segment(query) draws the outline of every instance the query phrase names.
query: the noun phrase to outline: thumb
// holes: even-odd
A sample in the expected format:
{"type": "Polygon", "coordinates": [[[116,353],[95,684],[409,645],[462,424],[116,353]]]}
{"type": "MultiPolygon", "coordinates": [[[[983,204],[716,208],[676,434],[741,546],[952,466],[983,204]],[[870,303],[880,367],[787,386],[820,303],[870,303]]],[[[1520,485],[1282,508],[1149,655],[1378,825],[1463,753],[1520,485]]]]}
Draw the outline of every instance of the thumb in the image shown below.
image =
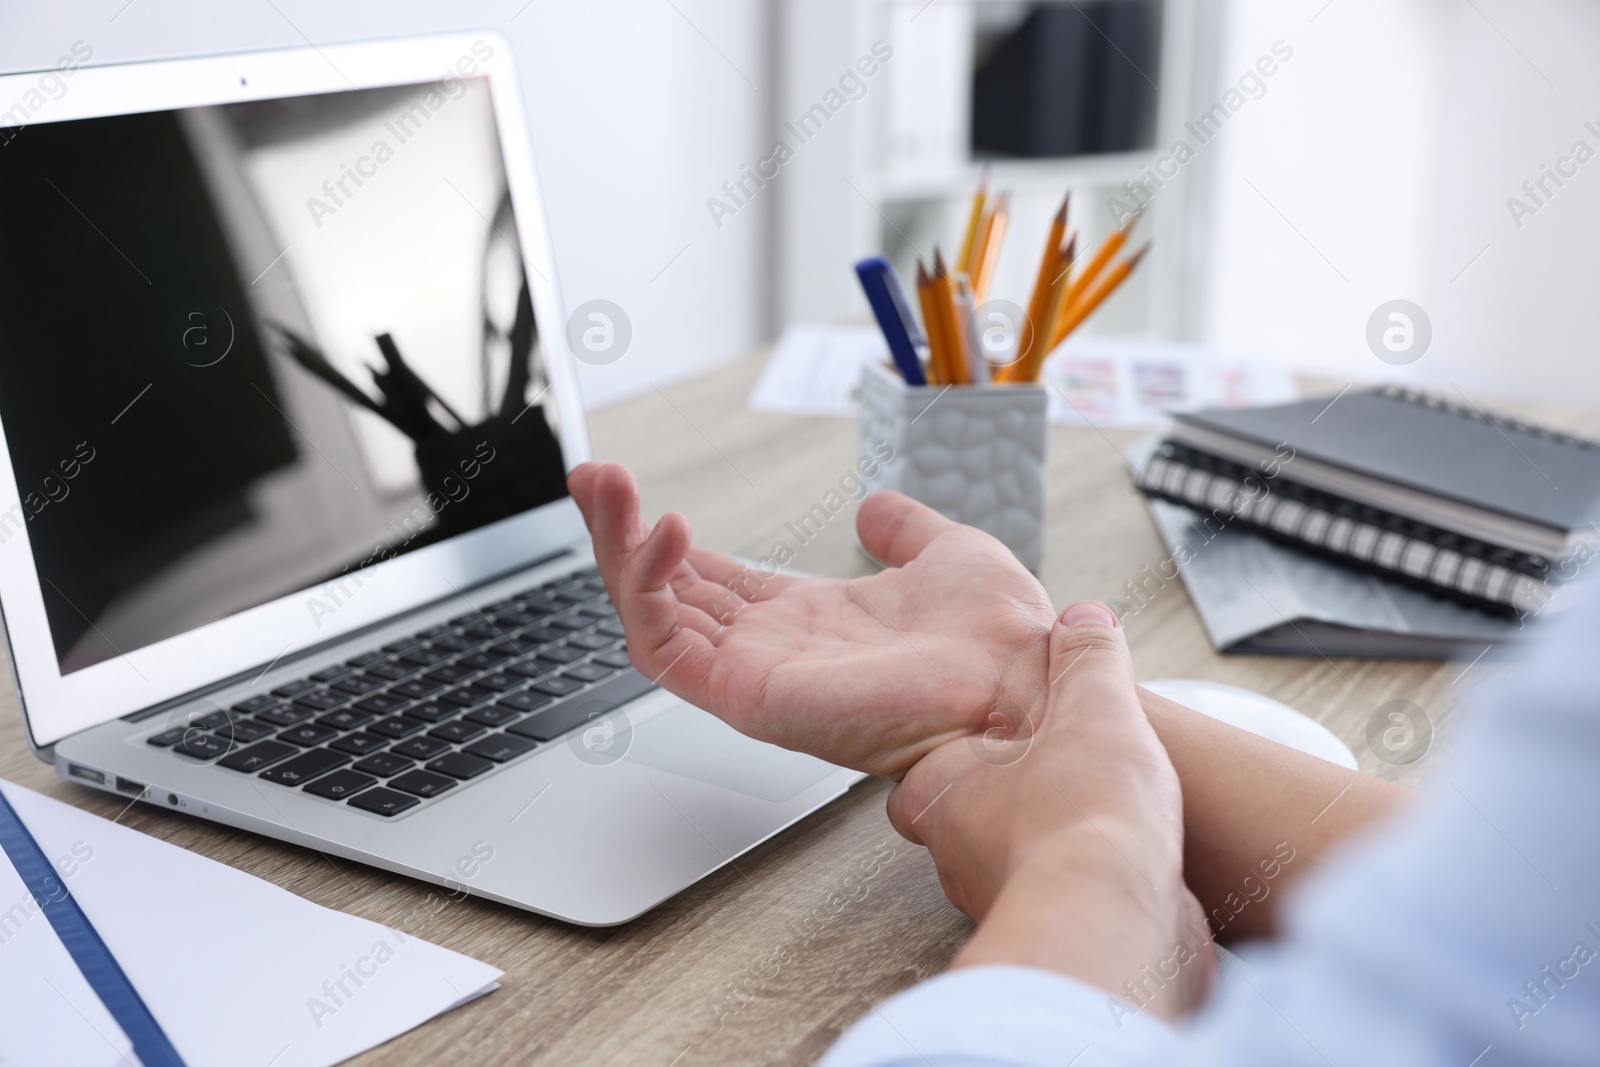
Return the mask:
{"type": "Polygon", "coordinates": [[[1092,728],[1094,723],[1131,713],[1142,713],[1124,632],[1114,613],[1104,605],[1093,601],[1080,601],[1068,606],[1056,620],[1050,632],[1046,727],[1092,728]]]}

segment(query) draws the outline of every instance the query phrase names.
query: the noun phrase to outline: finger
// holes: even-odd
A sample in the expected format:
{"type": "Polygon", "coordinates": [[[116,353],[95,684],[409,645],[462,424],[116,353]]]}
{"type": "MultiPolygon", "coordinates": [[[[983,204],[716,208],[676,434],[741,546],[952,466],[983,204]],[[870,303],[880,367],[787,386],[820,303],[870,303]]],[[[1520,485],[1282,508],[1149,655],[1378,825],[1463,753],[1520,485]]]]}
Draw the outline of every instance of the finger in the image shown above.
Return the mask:
{"type": "Polygon", "coordinates": [[[1063,727],[1091,731],[1101,726],[1129,720],[1133,712],[1143,720],[1125,635],[1113,611],[1098,602],[1082,601],[1068,606],[1057,619],[1050,633],[1046,729],[1063,727]]]}
{"type": "Polygon", "coordinates": [[[876,559],[891,567],[902,566],[914,559],[935,539],[943,534],[959,528],[957,524],[932,509],[897,492],[885,490],[870,495],[863,502],[857,515],[857,531],[863,548],[876,559]]]}
{"type": "Polygon", "coordinates": [[[567,481],[568,490],[587,522],[595,477],[600,465],[590,460],[580,464],[570,472],[567,481]]]}
{"type": "Polygon", "coordinates": [[[689,551],[688,561],[702,577],[727,588],[746,601],[755,602],[768,599],[800,579],[780,574],[767,575],[762,570],[750,567],[724,554],[695,546],[689,551]]]}
{"type": "Polygon", "coordinates": [[[626,633],[630,657],[641,672],[658,681],[670,670],[673,678],[661,683],[678,695],[702,706],[714,648],[709,638],[716,623],[695,609],[681,604],[670,579],[682,564],[690,541],[689,525],[681,514],[666,514],[629,555],[618,571],[613,599],[626,633]]]}

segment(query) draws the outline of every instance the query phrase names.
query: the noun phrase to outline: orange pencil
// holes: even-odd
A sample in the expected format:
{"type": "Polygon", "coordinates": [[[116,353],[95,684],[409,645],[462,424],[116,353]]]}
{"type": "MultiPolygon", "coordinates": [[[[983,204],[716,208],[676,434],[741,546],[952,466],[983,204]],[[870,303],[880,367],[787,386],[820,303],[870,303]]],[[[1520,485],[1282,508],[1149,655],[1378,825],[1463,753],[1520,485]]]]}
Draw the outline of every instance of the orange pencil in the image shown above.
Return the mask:
{"type": "Polygon", "coordinates": [[[973,198],[970,215],[963,239],[959,256],[956,262],[956,269],[970,277],[975,270],[974,251],[984,217],[989,179],[988,167],[985,167],[973,198]]]}
{"type": "Polygon", "coordinates": [[[1072,287],[1072,269],[1076,258],[1077,236],[1075,232],[1069,239],[1059,258],[1059,267],[1054,284],[1051,309],[1047,316],[1048,325],[1047,336],[1050,340],[1043,355],[1047,356],[1056,347],[1055,328],[1069,305],[1068,297],[1072,287]]]}
{"type": "Polygon", "coordinates": [[[1004,382],[1032,380],[1033,373],[1023,374],[1024,369],[1033,365],[1037,356],[1042,358],[1041,350],[1046,348],[1051,326],[1047,320],[1053,293],[1053,285],[1059,270],[1059,259],[1068,211],[1069,195],[1054,218],[1027,311],[1027,327],[1020,343],[1017,361],[1001,369],[995,379],[1004,382]]]}
{"type": "Polygon", "coordinates": [[[975,251],[975,272],[970,274],[974,303],[980,305],[987,299],[988,290],[993,278],[1009,220],[1010,192],[1003,192],[998,197],[995,206],[986,219],[979,244],[979,250],[975,251]]]}
{"type": "MultiPolygon", "coordinates": [[[[1130,257],[1117,265],[1089,290],[1075,305],[1068,309],[1063,324],[1062,336],[1063,340],[1106,299],[1115,291],[1137,265],[1151,246],[1147,243],[1130,257]]],[[[1035,380],[1039,371],[1035,367],[1032,377],[1025,380],[1035,380]]]]}
{"type": "Polygon", "coordinates": [[[946,343],[945,368],[948,374],[947,380],[953,385],[966,385],[971,383],[972,379],[963,329],[956,308],[954,283],[946,268],[941,255],[936,248],[932,290],[937,313],[941,316],[941,333],[946,343]]]}
{"type": "Polygon", "coordinates": [[[924,330],[928,337],[930,356],[927,372],[928,384],[941,385],[948,383],[948,377],[944,372],[946,347],[942,340],[942,318],[937,309],[937,305],[933,295],[933,284],[925,266],[919,259],[918,264],[917,284],[919,303],[922,311],[924,330]]]}
{"type": "Polygon", "coordinates": [[[1100,273],[1124,245],[1138,216],[1134,215],[1106,239],[1068,289],[1062,315],[1053,325],[1049,347],[1053,350],[1065,336],[1067,331],[1063,326],[1066,317],[1071,314],[1075,304],[1079,302],[1100,273]]]}

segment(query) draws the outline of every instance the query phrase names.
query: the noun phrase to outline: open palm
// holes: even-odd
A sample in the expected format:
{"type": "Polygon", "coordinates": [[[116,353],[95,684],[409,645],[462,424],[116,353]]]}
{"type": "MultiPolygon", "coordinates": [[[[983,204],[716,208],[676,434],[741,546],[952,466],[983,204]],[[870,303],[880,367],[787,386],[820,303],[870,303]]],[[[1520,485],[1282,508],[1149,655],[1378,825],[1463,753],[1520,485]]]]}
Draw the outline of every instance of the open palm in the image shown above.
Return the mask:
{"type": "Polygon", "coordinates": [[[1053,610],[1042,586],[998,540],[951,521],[897,493],[879,492],[863,502],[856,522],[863,547],[889,567],[875,576],[844,580],[768,576],[719,553],[693,547],[687,519],[669,512],[651,529],[642,518],[637,484],[624,466],[586,463],[573,470],[568,483],[593,536],[596,559],[627,633],[633,664],[665,688],[754,737],[863,771],[898,778],[925,753],[956,737],[1022,728],[1043,691],[1053,610]]]}

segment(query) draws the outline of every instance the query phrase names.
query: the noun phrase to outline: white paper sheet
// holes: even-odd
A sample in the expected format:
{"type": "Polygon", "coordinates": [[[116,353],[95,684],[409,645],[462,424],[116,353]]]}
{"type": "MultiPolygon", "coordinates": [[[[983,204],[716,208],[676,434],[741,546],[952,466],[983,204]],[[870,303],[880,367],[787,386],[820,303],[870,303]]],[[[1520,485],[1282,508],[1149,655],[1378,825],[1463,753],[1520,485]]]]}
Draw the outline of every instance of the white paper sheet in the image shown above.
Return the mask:
{"type": "MultiPolygon", "coordinates": [[[[1236,407],[1287,402],[1299,396],[1288,371],[1268,360],[1175,343],[1073,337],[1050,356],[1043,375],[1050,388],[1051,419],[1059,424],[1125,428],[1158,428],[1164,424],[1166,412],[1213,406],[1236,407]]],[[[876,327],[796,325],[786,329],[748,401],[751,410],[795,414],[851,416],[855,411],[860,371],[867,362],[888,360],[888,349],[876,327]]]]}
{"type": "MultiPolygon", "coordinates": [[[[253,1064],[292,1067],[329,1066],[374,1047],[473,997],[496,988],[500,970],[387,927],[325,908],[240,871],[5,781],[0,787],[47,857],[77,857],[67,886],[189,1067],[253,1064]]],[[[18,1015],[16,1026],[8,1020],[0,1043],[32,1049],[36,1034],[59,1028],[18,1015]]],[[[0,985],[31,980],[31,969],[49,963],[44,957],[10,960],[0,945],[0,985]]],[[[37,1062],[0,1050],[5,1065],[79,1063],[58,1053],[37,1062]]],[[[27,892],[0,853],[0,862],[24,897],[27,892]]],[[[117,1062],[98,1040],[102,1056],[81,1062],[117,1062]]],[[[49,929],[41,914],[28,927],[49,929]]]]}

